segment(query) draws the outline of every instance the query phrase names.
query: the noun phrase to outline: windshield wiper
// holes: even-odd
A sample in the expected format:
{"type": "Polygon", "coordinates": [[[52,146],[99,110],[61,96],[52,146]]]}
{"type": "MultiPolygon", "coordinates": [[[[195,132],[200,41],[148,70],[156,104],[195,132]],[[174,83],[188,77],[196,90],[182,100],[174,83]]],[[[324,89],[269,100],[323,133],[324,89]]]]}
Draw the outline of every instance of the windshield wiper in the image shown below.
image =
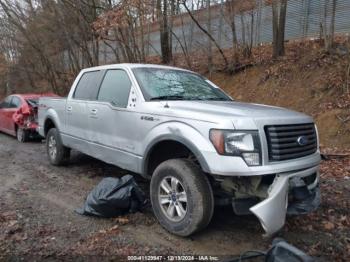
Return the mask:
{"type": "Polygon", "coordinates": [[[207,98],[203,100],[217,101],[230,101],[230,100],[225,98],[219,97],[210,97],[212,98],[207,98]]]}
{"type": "Polygon", "coordinates": [[[150,98],[150,100],[183,100],[185,99],[184,96],[178,95],[166,95],[162,96],[154,97],[150,98]]]}

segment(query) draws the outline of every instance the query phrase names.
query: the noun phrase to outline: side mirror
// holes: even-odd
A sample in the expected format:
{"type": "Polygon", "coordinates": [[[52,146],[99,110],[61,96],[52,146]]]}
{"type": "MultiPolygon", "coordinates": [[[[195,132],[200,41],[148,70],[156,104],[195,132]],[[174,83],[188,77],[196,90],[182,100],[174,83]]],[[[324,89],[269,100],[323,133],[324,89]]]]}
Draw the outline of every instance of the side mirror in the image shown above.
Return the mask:
{"type": "Polygon", "coordinates": [[[295,247],[289,244],[284,240],[280,238],[275,238],[272,244],[272,247],[267,253],[265,261],[268,262],[280,262],[284,261],[293,262],[311,262],[315,261],[314,259],[306,254],[302,251],[295,247]]]}
{"type": "Polygon", "coordinates": [[[316,260],[297,248],[287,243],[284,239],[280,238],[275,238],[272,243],[272,247],[266,252],[262,251],[247,251],[240,255],[240,257],[238,258],[223,260],[223,261],[228,262],[255,261],[276,262],[315,262],[316,260]],[[264,257],[264,259],[258,260],[255,259],[259,257],[264,257]]]}

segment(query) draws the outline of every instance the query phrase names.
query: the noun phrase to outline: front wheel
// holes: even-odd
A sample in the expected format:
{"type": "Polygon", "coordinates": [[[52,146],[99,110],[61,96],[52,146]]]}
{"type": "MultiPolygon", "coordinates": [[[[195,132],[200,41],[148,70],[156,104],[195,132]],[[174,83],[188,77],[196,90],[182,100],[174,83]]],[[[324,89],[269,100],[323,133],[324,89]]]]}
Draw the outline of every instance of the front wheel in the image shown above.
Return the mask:
{"type": "Polygon", "coordinates": [[[64,146],[61,140],[60,134],[56,128],[53,128],[49,130],[49,131],[46,138],[46,145],[48,157],[51,164],[54,165],[58,166],[66,164],[68,162],[70,155],[70,149],[64,146]]]}
{"type": "Polygon", "coordinates": [[[208,225],[212,217],[214,208],[214,201],[212,189],[207,177],[198,166],[186,159],[172,159],[164,162],[157,167],[152,177],[150,190],[152,206],[156,217],[162,226],[171,233],[181,236],[188,236],[202,229],[208,225]]]}

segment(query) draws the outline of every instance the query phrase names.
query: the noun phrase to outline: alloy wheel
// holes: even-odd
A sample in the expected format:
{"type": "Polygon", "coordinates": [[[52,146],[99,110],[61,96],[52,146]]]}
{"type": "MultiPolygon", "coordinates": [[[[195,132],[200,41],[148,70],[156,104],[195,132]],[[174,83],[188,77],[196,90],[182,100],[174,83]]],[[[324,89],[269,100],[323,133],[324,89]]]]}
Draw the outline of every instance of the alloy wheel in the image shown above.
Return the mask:
{"type": "Polygon", "coordinates": [[[50,136],[49,139],[48,144],[48,148],[49,154],[51,159],[55,159],[57,154],[57,144],[56,140],[54,136],[50,136]]]}
{"type": "Polygon", "coordinates": [[[166,215],[166,217],[172,221],[177,222],[181,221],[185,217],[187,213],[187,201],[188,201],[186,192],[181,182],[176,178],[172,176],[166,176],[161,182],[159,186],[158,195],[159,204],[160,204],[162,212],[166,215]]]}

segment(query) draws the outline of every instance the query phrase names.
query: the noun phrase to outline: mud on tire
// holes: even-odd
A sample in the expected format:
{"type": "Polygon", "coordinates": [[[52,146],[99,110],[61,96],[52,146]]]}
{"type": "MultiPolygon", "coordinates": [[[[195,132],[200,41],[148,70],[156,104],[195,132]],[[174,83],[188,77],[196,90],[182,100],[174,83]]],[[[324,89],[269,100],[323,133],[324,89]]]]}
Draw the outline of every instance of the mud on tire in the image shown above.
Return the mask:
{"type": "Polygon", "coordinates": [[[55,128],[51,128],[48,133],[46,137],[46,145],[48,158],[51,164],[54,165],[58,166],[67,164],[69,160],[70,154],[70,149],[66,147],[62,144],[62,141],[59,133],[57,129],[55,128]]]}
{"type": "Polygon", "coordinates": [[[153,210],[155,215],[162,226],[171,233],[181,236],[188,236],[206,227],[209,223],[212,217],[214,208],[214,199],[212,189],[208,179],[198,166],[189,160],[185,159],[172,159],[164,162],[159,165],[154,172],[151,181],[150,191],[153,210]],[[171,201],[177,209],[180,203],[182,206],[181,211],[177,212],[177,210],[168,209],[171,201]],[[171,191],[168,198],[165,196],[171,187],[171,191]],[[176,213],[182,214],[183,216],[176,216],[176,213]],[[185,202],[184,194],[188,201],[185,202]],[[175,216],[170,216],[173,212],[175,216]],[[175,195],[178,195],[177,200],[175,195]]]}

